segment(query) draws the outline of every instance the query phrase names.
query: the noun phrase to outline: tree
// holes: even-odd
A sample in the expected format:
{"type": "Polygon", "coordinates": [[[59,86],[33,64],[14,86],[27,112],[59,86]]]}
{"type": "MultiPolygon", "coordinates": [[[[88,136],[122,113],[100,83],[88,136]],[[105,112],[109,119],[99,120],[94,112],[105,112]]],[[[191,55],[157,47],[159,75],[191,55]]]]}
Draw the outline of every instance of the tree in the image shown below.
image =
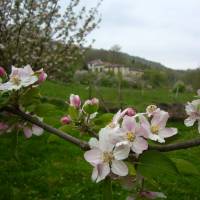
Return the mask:
{"type": "Polygon", "coordinates": [[[86,39],[89,33],[95,29],[100,21],[98,14],[98,8],[100,4],[99,0],[96,6],[88,9],[84,6],[81,6],[81,0],[70,0],[63,13],[61,12],[61,8],[59,4],[59,0],[4,0],[0,2],[0,65],[5,66],[8,70],[11,65],[19,67],[28,63],[32,65],[36,69],[42,66],[50,74],[58,73],[63,74],[63,71],[68,67],[70,63],[76,63],[85,50],[84,46],[86,43],[86,39]]]}

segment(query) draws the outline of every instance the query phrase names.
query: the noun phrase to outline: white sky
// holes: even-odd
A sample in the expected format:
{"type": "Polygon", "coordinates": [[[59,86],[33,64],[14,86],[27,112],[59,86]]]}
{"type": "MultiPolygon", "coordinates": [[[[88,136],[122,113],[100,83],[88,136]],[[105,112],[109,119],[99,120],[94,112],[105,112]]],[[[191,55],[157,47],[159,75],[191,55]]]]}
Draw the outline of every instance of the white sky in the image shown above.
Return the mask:
{"type": "MultiPolygon", "coordinates": [[[[99,10],[102,15],[102,21],[100,24],[100,28],[95,30],[88,38],[90,40],[95,39],[96,41],[93,46],[95,48],[109,49],[113,44],[118,44],[122,47],[122,51],[130,54],[131,55],[139,56],[150,60],[160,62],[168,67],[179,69],[195,68],[200,66],[200,0],[104,0],[99,10]]],[[[82,0],[84,5],[92,6],[97,0],[82,0]]],[[[61,5],[64,5],[65,0],[60,0],[62,1],[61,5]]]]}

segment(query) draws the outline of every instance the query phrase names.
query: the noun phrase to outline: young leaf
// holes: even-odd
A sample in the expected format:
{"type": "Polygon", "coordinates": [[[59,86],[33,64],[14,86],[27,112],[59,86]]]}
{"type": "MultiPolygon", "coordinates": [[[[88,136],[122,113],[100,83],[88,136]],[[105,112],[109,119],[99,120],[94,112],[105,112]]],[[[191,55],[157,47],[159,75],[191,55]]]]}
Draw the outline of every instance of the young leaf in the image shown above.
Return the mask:
{"type": "Polygon", "coordinates": [[[182,159],[174,159],[176,158],[172,159],[174,162],[180,174],[187,175],[200,175],[200,173],[198,169],[190,162],[186,160],[182,159]]]}
{"type": "Polygon", "coordinates": [[[176,175],[178,172],[175,164],[165,155],[164,154],[157,151],[146,151],[140,156],[137,170],[141,175],[145,177],[154,178],[163,176],[168,175],[176,175]]]}

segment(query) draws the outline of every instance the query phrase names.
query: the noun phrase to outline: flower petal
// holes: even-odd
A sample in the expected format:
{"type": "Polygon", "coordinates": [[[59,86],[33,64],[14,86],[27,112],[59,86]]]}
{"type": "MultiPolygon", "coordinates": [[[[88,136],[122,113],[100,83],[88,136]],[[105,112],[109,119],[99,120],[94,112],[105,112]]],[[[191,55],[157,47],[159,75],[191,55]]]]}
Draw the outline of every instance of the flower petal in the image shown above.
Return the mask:
{"type": "Polygon", "coordinates": [[[30,138],[32,135],[32,129],[27,127],[24,127],[23,130],[24,134],[26,138],[30,138]]]}
{"type": "Polygon", "coordinates": [[[127,131],[134,132],[135,132],[137,125],[134,117],[132,117],[125,115],[127,116],[124,116],[122,124],[122,128],[127,131]]]}
{"type": "Polygon", "coordinates": [[[98,149],[91,149],[93,150],[86,151],[84,155],[85,160],[89,162],[90,164],[94,166],[102,162],[102,152],[98,149]]]}
{"type": "Polygon", "coordinates": [[[111,167],[111,171],[115,174],[121,176],[126,176],[128,173],[128,168],[124,162],[123,161],[113,160],[112,163],[111,167]]]}
{"type": "Polygon", "coordinates": [[[43,134],[44,130],[38,126],[34,125],[32,127],[32,131],[34,135],[39,136],[43,134]]]}
{"type": "Polygon", "coordinates": [[[157,112],[153,115],[152,121],[151,119],[151,124],[154,126],[165,127],[168,119],[169,117],[169,116],[168,112],[166,112],[161,110],[157,112]]]}
{"type": "Polygon", "coordinates": [[[103,163],[104,164],[100,164],[95,167],[97,167],[98,175],[97,179],[96,180],[97,183],[104,179],[105,179],[106,176],[110,173],[110,169],[109,164],[103,163]]]}
{"type": "Polygon", "coordinates": [[[124,144],[123,144],[116,146],[113,152],[113,154],[116,160],[122,160],[127,158],[129,154],[130,150],[130,149],[129,145],[125,144],[127,145],[124,144]]]}
{"type": "Polygon", "coordinates": [[[184,122],[185,126],[189,127],[194,125],[194,124],[196,120],[197,119],[191,116],[188,117],[188,118],[184,120],[184,122]]]}
{"type": "Polygon", "coordinates": [[[98,148],[99,146],[99,142],[96,138],[92,138],[89,140],[89,144],[90,148],[98,148]]]}
{"type": "Polygon", "coordinates": [[[161,129],[159,132],[159,136],[163,138],[167,138],[172,136],[178,133],[178,132],[177,128],[163,128],[165,129],[161,129]]]}
{"type": "Polygon", "coordinates": [[[144,150],[148,149],[148,144],[146,140],[144,138],[140,137],[136,137],[131,148],[133,151],[134,152],[137,154],[141,154],[144,150]]]}

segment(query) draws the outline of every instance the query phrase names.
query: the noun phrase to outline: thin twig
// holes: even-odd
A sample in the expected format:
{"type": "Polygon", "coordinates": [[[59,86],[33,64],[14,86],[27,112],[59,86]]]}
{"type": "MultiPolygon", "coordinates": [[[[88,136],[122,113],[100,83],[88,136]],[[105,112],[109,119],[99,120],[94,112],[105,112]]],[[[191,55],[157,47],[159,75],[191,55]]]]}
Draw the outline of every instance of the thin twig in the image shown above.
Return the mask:
{"type": "MultiPolygon", "coordinates": [[[[20,110],[14,108],[8,107],[4,107],[4,108],[0,110],[1,111],[7,111],[14,114],[19,116],[23,119],[28,121],[40,127],[49,132],[58,136],[63,139],[76,145],[80,147],[81,149],[86,150],[90,149],[88,143],[70,135],[47,124],[30,115],[25,113],[20,110]]],[[[196,138],[196,139],[189,140],[185,142],[175,143],[176,144],[160,145],[149,145],[148,151],[149,150],[156,150],[162,152],[167,152],[177,150],[190,148],[200,146],[200,138],[196,138]]]]}
{"type": "Polygon", "coordinates": [[[36,118],[33,117],[29,114],[27,114],[23,112],[20,110],[13,108],[9,107],[5,107],[4,110],[12,113],[19,116],[25,120],[31,122],[31,123],[36,125],[53,134],[58,136],[63,139],[72,143],[78,146],[82,149],[84,150],[88,150],[89,148],[89,147],[88,143],[70,135],[64,132],[49,125],[41,121],[36,118]]]}

